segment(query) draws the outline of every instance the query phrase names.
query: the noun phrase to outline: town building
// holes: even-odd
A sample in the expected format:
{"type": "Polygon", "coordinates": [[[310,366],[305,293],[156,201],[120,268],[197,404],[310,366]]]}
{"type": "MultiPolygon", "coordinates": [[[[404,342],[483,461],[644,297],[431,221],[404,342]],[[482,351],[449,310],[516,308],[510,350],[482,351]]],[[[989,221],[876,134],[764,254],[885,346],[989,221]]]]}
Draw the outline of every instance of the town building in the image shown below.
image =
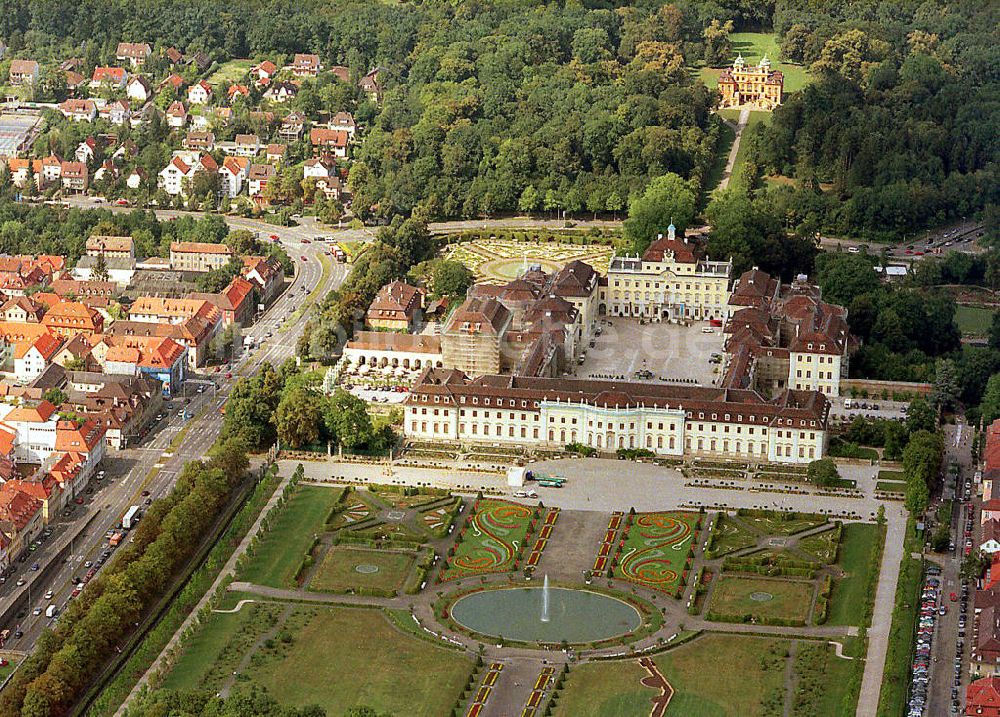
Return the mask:
{"type": "Polygon", "coordinates": [[[125,88],[129,76],[127,71],[123,68],[119,67],[105,66],[99,66],[94,69],[89,86],[93,89],[100,89],[103,87],[119,90],[125,88]]]}
{"type": "Polygon", "coordinates": [[[511,367],[510,355],[504,350],[504,339],[512,321],[511,312],[502,304],[494,298],[469,298],[453,312],[442,334],[441,342],[444,365],[472,375],[496,374],[511,367]]]}
{"type": "Polygon", "coordinates": [[[131,236],[92,235],[86,241],[86,255],[95,257],[103,254],[107,258],[135,259],[134,242],[131,236]]]}
{"type": "Polygon", "coordinates": [[[293,74],[298,77],[316,77],[321,69],[321,64],[318,56],[314,54],[310,54],[296,53],[290,68],[293,74]]]}
{"type": "Polygon", "coordinates": [[[724,69],[719,78],[717,86],[722,97],[720,107],[730,107],[749,106],[763,110],[772,110],[782,103],[783,85],[783,73],[772,69],[770,61],[765,55],[756,66],[749,65],[740,54],[734,62],[732,68],[724,69]]]}
{"type": "Polygon", "coordinates": [[[225,267],[233,257],[233,252],[227,245],[199,242],[172,242],[170,246],[170,268],[175,270],[199,272],[206,272],[225,267]]]}
{"type": "Polygon", "coordinates": [[[117,47],[116,52],[116,58],[120,63],[129,62],[132,67],[137,67],[143,65],[151,53],[151,48],[149,44],[145,43],[140,43],[120,42],[117,47]]]}
{"type": "Polygon", "coordinates": [[[243,277],[257,286],[257,292],[261,304],[268,305],[282,292],[284,284],[284,274],[283,269],[279,261],[273,257],[255,256],[246,256],[242,258],[243,266],[241,273],[243,277]]]}
{"type": "Polygon", "coordinates": [[[13,86],[18,86],[28,84],[36,84],[39,78],[39,63],[33,60],[20,60],[16,59],[11,61],[9,69],[9,84],[13,86]]]}
{"type": "Polygon", "coordinates": [[[805,464],[826,455],[829,403],[821,392],[786,390],[770,401],[754,391],[694,386],[494,375],[486,375],[472,379],[457,369],[426,369],[405,402],[404,432],[409,440],[483,443],[558,450],[570,443],[579,443],[605,452],[643,448],[664,456],[687,457],[692,456],[805,464]]]}

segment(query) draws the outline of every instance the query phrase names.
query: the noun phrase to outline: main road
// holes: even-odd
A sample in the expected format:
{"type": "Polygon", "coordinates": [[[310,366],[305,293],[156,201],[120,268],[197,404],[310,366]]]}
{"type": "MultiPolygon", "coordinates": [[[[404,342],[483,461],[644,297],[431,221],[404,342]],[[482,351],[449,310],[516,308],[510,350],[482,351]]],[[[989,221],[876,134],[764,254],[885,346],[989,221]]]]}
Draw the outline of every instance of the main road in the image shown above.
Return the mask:
{"type": "MultiPolygon", "coordinates": [[[[279,227],[250,219],[226,217],[229,226],[277,236],[295,263],[295,275],[283,293],[245,333],[261,343],[255,350],[243,352],[228,371],[189,377],[180,396],[174,396],[163,420],[158,422],[142,445],[109,453],[104,465],[106,476],[102,481],[92,480],[93,494],[86,494],[86,504],[76,507],[70,519],[58,519],[52,524],[53,534],[9,577],[0,591],[0,615],[8,615],[2,626],[24,634],[19,638],[11,637],[4,648],[30,652],[42,631],[54,621],[44,615],[48,604],[63,608],[75,586],[73,580],[82,577],[106,549],[106,532],[118,526],[126,509],[170,492],[184,463],[204,456],[219,434],[222,422],[221,409],[236,378],[256,372],[265,361],[277,365],[292,355],[305,323],[302,319],[316,301],[344,281],[350,268],[333,260],[327,243],[315,241],[315,237],[335,233],[317,226],[279,227]],[[10,608],[26,597],[27,606],[14,613],[10,608]],[[61,552],[64,556],[58,566],[47,566],[61,552]],[[14,585],[19,578],[27,581],[23,586],[14,585]],[[39,570],[30,569],[37,562],[39,570]]],[[[169,218],[180,213],[165,211],[157,214],[169,218]]]]}

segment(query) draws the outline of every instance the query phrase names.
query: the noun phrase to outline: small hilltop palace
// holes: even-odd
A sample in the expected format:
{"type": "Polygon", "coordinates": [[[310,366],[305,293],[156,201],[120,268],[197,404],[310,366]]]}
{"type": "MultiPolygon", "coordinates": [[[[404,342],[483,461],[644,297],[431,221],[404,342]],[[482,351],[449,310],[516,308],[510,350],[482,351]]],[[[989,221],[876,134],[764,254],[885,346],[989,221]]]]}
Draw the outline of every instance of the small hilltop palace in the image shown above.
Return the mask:
{"type": "Polygon", "coordinates": [[[772,70],[770,62],[765,55],[756,66],[748,65],[740,54],[734,62],[732,68],[724,70],[719,78],[718,89],[722,96],[720,107],[732,107],[748,105],[764,110],[772,110],[781,104],[783,89],[783,73],[777,70],[772,70]]]}

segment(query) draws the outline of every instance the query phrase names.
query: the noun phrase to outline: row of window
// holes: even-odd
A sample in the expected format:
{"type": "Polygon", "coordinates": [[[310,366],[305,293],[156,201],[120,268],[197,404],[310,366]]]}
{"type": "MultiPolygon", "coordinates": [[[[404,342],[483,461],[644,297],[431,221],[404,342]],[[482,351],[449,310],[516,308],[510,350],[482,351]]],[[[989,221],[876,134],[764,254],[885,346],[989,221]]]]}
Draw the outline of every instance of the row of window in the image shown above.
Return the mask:
{"type": "MultiPolygon", "coordinates": [[[[826,379],[827,380],[833,380],[833,372],[829,372],[817,371],[816,378],[820,380],[826,379]]],[[[812,370],[806,370],[804,378],[812,378],[812,370]]],[[[796,371],[796,378],[803,378],[803,372],[801,369],[796,371]]]]}

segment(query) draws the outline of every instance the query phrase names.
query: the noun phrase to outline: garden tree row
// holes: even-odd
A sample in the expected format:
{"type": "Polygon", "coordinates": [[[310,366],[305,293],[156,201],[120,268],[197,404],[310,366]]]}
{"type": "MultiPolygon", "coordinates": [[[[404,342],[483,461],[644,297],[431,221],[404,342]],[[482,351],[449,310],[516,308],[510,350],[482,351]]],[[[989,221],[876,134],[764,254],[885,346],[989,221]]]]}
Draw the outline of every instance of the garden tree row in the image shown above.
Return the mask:
{"type": "Polygon", "coordinates": [[[141,619],[169,589],[171,582],[200,546],[191,536],[207,535],[247,471],[246,445],[234,439],[216,444],[206,461],[192,461],[185,465],[171,494],[152,503],[133,535],[133,540],[121,547],[113,560],[92,580],[78,598],[68,604],[55,629],[48,629],[41,634],[33,653],[24,662],[0,696],[0,717],[46,717],[64,714],[81,697],[108,660],[116,654],[141,619]]]}
{"type": "Polygon", "coordinates": [[[791,0],[778,4],[775,17],[784,59],[809,64],[814,80],[801,91],[787,97],[768,125],[760,125],[743,138],[748,143],[746,168],[751,181],[769,173],[793,177],[797,185],[768,190],[787,195],[793,224],[812,213],[824,230],[839,234],[899,238],[926,225],[971,215],[995,200],[998,153],[994,130],[1000,123],[1000,86],[995,53],[1000,7],[995,3],[947,3],[940,1],[886,4],[832,0],[820,12],[809,0],[791,0]]]}
{"type": "Polygon", "coordinates": [[[329,360],[362,323],[365,312],[380,288],[394,280],[405,278],[411,267],[431,258],[435,246],[425,223],[415,218],[404,218],[397,215],[389,225],[380,229],[375,242],[370,243],[362,255],[354,262],[351,272],[342,285],[328,294],[323,303],[318,316],[307,323],[298,341],[297,352],[301,357],[329,360]]]}
{"type": "MultiPolygon", "coordinates": [[[[213,692],[160,690],[143,692],[129,705],[129,716],[134,717],[158,717],[164,715],[175,717],[327,717],[326,711],[317,704],[300,708],[283,706],[261,686],[252,683],[246,688],[237,687],[230,696],[223,698],[213,692]]],[[[352,708],[343,717],[379,717],[376,713],[365,708],[352,708]]]]}
{"type": "Polygon", "coordinates": [[[905,504],[910,513],[915,516],[923,514],[927,509],[931,489],[937,481],[945,450],[943,434],[939,431],[935,432],[920,430],[913,434],[903,451],[902,458],[904,476],[906,481],[905,504]]]}

